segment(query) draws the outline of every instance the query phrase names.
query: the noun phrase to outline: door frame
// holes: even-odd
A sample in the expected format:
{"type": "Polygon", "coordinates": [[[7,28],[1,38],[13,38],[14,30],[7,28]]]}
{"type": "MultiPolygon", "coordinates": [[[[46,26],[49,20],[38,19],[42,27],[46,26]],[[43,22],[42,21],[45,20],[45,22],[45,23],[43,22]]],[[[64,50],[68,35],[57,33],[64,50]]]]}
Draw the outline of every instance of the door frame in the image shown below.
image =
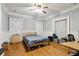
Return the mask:
{"type": "Polygon", "coordinates": [[[61,18],[57,19],[54,19],[53,22],[53,33],[55,33],[55,22],[60,21],[67,19],[67,34],[71,33],[70,32],[70,17],[68,16],[66,17],[61,18]]]}

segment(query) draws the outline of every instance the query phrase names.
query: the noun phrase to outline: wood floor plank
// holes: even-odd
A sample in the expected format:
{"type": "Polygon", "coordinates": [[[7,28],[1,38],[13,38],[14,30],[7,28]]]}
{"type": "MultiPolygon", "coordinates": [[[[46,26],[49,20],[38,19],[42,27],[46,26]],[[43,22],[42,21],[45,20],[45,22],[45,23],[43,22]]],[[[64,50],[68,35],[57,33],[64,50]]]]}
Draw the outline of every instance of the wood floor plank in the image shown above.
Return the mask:
{"type": "Polygon", "coordinates": [[[27,52],[26,45],[25,47],[21,41],[20,43],[16,44],[8,45],[7,51],[6,49],[4,55],[7,56],[64,56],[68,55],[68,51],[67,50],[68,48],[61,45],[57,43],[51,43],[50,45],[38,48],[34,50],[27,52]]]}

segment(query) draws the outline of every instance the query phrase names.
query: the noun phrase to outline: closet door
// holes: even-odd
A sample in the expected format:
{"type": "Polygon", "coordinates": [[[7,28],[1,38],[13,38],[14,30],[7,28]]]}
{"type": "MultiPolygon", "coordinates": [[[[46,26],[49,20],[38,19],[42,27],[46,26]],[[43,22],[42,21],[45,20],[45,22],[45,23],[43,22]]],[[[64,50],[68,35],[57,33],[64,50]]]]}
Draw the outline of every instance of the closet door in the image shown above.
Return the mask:
{"type": "Polygon", "coordinates": [[[55,24],[55,32],[59,37],[60,38],[65,37],[67,33],[67,20],[59,20],[61,21],[56,21],[55,24]]]}
{"type": "Polygon", "coordinates": [[[21,19],[15,18],[10,18],[10,33],[14,34],[16,33],[20,34],[18,33],[21,33],[22,27],[22,23],[21,19]]]}

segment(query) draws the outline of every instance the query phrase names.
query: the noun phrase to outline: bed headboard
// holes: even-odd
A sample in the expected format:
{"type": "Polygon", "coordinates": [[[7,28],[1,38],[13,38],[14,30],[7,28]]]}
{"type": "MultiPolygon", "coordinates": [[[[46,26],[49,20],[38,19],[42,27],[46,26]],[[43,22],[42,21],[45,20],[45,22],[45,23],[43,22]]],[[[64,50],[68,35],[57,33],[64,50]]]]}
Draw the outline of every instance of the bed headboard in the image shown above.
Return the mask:
{"type": "Polygon", "coordinates": [[[35,35],[33,34],[37,35],[37,32],[25,32],[27,33],[22,33],[22,36],[24,36],[35,35]]]}

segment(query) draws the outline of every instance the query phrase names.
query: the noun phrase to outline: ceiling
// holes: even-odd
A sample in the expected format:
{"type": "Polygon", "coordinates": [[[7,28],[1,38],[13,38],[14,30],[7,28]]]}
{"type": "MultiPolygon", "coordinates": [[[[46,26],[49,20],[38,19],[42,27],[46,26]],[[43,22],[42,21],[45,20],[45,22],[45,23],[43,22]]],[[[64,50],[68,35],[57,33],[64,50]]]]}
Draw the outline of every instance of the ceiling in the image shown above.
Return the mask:
{"type": "Polygon", "coordinates": [[[48,14],[40,13],[35,13],[29,10],[30,7],[33,7],[33,3],[6,3],[5,6],[7,8],[8,12],[12,12],[21,14],[25,15],[29,15],[35,17],[46,17],[60,12],[74,6],[76,4],[74,3],[43,3],[43,5],[48,6],[48,9],[46,9],[47,13],[48,14]]]}

